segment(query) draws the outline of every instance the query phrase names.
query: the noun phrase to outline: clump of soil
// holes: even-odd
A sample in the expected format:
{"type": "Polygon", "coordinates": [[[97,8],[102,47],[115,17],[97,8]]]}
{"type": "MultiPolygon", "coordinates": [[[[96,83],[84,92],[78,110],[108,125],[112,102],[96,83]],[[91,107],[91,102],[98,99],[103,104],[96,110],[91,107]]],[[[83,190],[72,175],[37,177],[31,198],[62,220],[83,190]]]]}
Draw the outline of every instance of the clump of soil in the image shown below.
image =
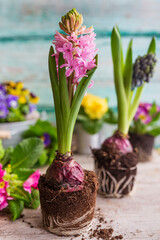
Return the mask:
{"type": "MultiPolygon", "coordinates": [[[[123,238],[122,234],[116,235],[114,233],[114,229],[110,226],[107,227],[106,225],[108,225],[107,222],[103,216],[99,207],[96,212],[95,221],[96,219],[96,226],[94,226],[94,229],[90,229],[90,231],[85,236],[83,235],[81,239],[82,240],[94,239],[101,240],[118,240],[123,239],[123,238]]],[[[113,221],[111,220],[109,223],[110,223],[113,221]]]]}

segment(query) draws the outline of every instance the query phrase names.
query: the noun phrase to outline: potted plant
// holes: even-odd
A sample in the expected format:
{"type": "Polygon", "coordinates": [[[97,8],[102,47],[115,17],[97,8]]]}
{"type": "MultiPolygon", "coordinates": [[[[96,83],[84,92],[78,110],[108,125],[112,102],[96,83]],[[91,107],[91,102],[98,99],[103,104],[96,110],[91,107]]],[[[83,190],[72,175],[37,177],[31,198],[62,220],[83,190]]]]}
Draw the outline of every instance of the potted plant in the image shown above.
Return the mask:
{"type": "Polygon", "coordinates": [[[159,135],[160,133],[160,128],[158,125],[160,117],[160,107],[154,102],[153,104],[149,103],[140,103],[138,107],[137,111],[135,115],[131,126],[129,131],[130,141],[133,147],[138,149],[138,158],[140,162],[145,162],[150,160],[151,159],[154,142],[155,137],[159,135]]]}
{"type": "Polygon", "coordinates": [[[7,149],[3,148],[1,140],[0,141],[0,212],[7,207],[11,215],[11,219],[15,220],[20,217],[22,212],[24,208],[29,208],[34,209],[38,208],[40,203],[39,199],[38,182],[40,175],[40,171],[32,168],[33,166],[38,160],[43,151],[43,144],[42,140],[35,138],[30,138],[24,140],[20,143],[14,148],[11,147],[7,149]]]}
{"type": "Polygon", "coordinates": [[[39,101],[39,97],[38,97],[25,88],[24,87],[22,82],[15,82],[11,81],[9,82],[5,82],[0,84],[0,138],[3,138],[3,144],[5,148],[11,146],[15,146],[22,140],[21,135],[23,131],[27,129],[29,125],[35,123],[38,118],[39,118],[39,114],[36,110],[36,105],[39,101]]]}
{"type": "Polygon", "coordinates": [[[73,235],[82,233],[82,231],[89,227],[94,215],[97,187],[97,178],[95,173],[91,171],[83,170],[81,166],[74,159],[71,152],[71,146],[73,130],[82,100],[84,96],[93,74],[97,67],[97,57],[95,57],[97,50],[95,50],[95,35],[92,27],[86,29],[86,27],[82,26],[83,18],[74,8],[61,18],[61,22],[58,24],[64,33],[56,32],[53,43],[55,46],[55,53],[52,45],[49,54],[49,71],[55,107],[56,121],[57,128],[58,148],[55,158],[45,174],[40,177],[39,184],[40,197],[42,216],[43,222],[45,229],[58,235],[73,235]]]}
{"type": "Polygon", "coordinates": [[[150,44],[148,51],[146,55],[142,57],[138,57],[133,66],[132,59],[132,39],[130,42],[127,51],[125,62],[124,63],[123,56],[122,45],[120,33],[117,26],[113,28],[111,36],[111,46],[114,71],[114,80],[116,91],[118,106],[118,130],[110,137],[105,140],[102,144],[101,148],[92,150],[95,160],[95,166],[96,172],[98,176],[99,182],[99,192],[103,193],[107,197],[115,197],[119,198],[125,195],[129,194],[133,187],[137,171],[137,154],[134,150],[129,140],[128,133],[129,128],[133,118],[137,110],[139,103],[142,91],[145,85],[145,83],[149,81],[153,73],[154,68],[156,60],[155,57],[155,39],[153,38],[150,44]],[[134,96],[134,90],[136,91],[134,96]]]}
{"type": "Polygon", "coordinates": [[[78,149],[78,153],[83,154],[89,154],[90,152],[90,147],[95,148],[100,146],[100,131],[103,125],[106,114],[107,115],[108,111],[108,107],[107,100],[97,96],[90,94],[88,94],[84,96],[79,113],[77,118],[76,131],[77,136],[78,140],[77,149],[78,149]]]}

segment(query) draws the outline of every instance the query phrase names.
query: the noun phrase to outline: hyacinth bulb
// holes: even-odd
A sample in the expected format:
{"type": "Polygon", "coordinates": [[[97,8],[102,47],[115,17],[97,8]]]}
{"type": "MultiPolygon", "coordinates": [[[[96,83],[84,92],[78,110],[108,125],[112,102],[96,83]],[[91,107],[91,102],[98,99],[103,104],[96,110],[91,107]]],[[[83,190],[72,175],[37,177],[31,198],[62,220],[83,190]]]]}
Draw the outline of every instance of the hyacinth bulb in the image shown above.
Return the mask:
{"type": "Polygon", "coordinates": [[[110,148],[115,152],[123,154],[126,154],[130,152],[133,152],[133,149],[131,144],[128,138],[126,137],[121,136],[121,135],[116,133],[112,136],[108,138],[103,142],[102,147],[105,148],[110,148]]]}
{"type": "Polygon", "coordinates": [[[63,154],[61,157],[59,154],[48,169],[46,173],[46,181],[47,181],[51,182],[54,186],[55,187],[64,189],[64,191],[69,192],[81,190],[83,187],[84,173],[82,168],[79,163],[78,163],[71,157],[65,157],[63,154]]]}

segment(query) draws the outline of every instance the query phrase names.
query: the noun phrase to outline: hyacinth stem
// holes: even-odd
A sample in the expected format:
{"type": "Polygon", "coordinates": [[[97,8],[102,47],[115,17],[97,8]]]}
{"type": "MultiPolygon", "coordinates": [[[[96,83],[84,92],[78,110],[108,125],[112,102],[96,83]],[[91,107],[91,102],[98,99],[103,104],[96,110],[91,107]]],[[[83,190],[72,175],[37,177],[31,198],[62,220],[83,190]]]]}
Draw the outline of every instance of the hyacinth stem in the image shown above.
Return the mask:
{"type": "MultiPolygon", "coordinates": [[[[56,64],[53,47],[51,46],[49,54],[49,70],[50,78],[52,89],[55,108],[56,121],[57,127],[58,148],[58,152],[61,154],[67,154],[71,152],[71,148],[72,138],[74,128],[76,120],[80,107],[83,98],[85,94],[87,88],[90,82],[91,78],[97,67],[95,67],[91,70],[87,72],[87,77],[83,77],[78,86],[73,97],[73,87],[70,82],[69,87],[67,84],[67,80],[65,74],[65,68],[60,68],[61,65],[64,64],[63,54],[61,52],[59,55],[59,66],[58,70],[59,74],[59,78],[58,79],[57,73],[56,64]]],[[[97,64],[97,55],[96,57],[96,66],[97,64]]]]}
{"type": "MultiPolygon", "coordinates": [[[[132,56],[132,39],[129,43],[127,51],[125,63],[123,61],[123,52],[121,38],[119,30],[117,26],[115,26],[112,31],[111,40],[111,46],[113,63],[114,73],[114,80],[117,98],[118,112],[118,130],[121,134],[126,135],[128,134],[128,131],[131,123],[137,110],[140,100],[141,95],[145,84],[143,82],[143,85],[137,89],[137,90],[133,99],[133,91],[131,90],[132,82],[133,69],[132,56]]],[[[152,40],[148,49],[148,54],[151,53],[155,53],[156,47],[155,40],[153,37],[152,40]]]]}

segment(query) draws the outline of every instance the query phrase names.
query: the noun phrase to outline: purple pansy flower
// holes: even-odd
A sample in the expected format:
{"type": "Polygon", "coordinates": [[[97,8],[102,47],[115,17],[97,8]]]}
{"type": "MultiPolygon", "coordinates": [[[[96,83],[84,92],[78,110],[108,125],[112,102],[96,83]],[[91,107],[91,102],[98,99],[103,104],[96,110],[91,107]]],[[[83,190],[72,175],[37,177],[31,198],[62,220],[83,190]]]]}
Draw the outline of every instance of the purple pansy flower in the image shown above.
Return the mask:
{"type": "Polygon", "coordinates": [[[31,113],[36,109],[36,105],[34,104],[30,104],[29,107],[29,112],[31,113]]]}
{"type": "Polygon", "coordinates": [[[5,101],[6,96],[4,95],[6,95],[6,91],[3,85],[0,85],[0,102],[5,101]]]}
{"type": "Polygon", "coordinates": [[[44,147],[46,148],[49,147],[50,143],[51,145],[51,138],[49,134],[48,133],[44,133],[42,137],[40,138],[42,139],[44,143],[44,147]]]}
{"type": "Polygon", "coordinates": [[[10,94],[10,95],[7,96],[6,101],[8,107],[11,108],[17,108],[18,104],[18,97],[10,94]]]}
{"type": "Polygon", "coordinates": [[[3,103],[1,104],[0,105],[0,119],[2,119],[6,118],[8,114],[8,110],[5,104],[3,103]]]}

